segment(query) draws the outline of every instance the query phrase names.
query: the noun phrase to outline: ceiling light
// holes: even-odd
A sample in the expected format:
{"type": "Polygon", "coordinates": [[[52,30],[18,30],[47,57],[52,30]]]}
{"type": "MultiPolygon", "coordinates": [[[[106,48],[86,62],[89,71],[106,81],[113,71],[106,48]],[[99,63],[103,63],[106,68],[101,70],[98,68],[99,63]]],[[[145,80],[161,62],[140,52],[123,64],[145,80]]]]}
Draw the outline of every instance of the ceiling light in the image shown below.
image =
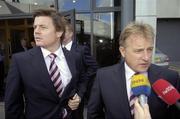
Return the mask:
{"type": "Polygon", "coordinates": [[[37,1],[36,3],[35,1],[34,5],[38,5],[37,1]]]}

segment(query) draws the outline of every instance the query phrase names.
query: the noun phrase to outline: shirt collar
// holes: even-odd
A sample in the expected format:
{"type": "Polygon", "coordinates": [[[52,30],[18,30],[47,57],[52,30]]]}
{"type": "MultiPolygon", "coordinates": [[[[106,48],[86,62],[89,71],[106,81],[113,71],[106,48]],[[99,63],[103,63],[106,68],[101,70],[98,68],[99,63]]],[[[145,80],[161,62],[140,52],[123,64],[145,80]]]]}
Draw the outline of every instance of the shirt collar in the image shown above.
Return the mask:
{"type": "Polygon", "coordinates": [[[135,72],[128,66],[126,62],[124,63],[125,67],[125,70],[126,80],[130,80],[131,78],[136,72],[135,72]]]}
{"type": "MultiPolygon", "coordinates": [[[[64,53],[63,53],[61,45],[60,46],[54,53],[53,51],[54,55],[55,53],[59,59],[64,58],[64,53]]],[[[42,47],[41,46],[41,50],[43,54],[44,59],[45,58],[49,56],[48,55],[52,53],[52,52],[51,52],[46,49],[42,47]]]]}
{"type": "Polygon", "coordinates": [[[68,51],[70,51],[72,46],[72,42],[73,44],[72,39],[69,43],[64,46],[68,51]]]}
{"type": "MultiPolygon", "coordinates": [[[[127,64],[125,61],[124,65],[125,63],[125,70],[126,80],[131,80],[131,78],[136,72],[131,69],[127,64]]],[[[148,73],[146,72],[140,72],[140,74],[142,74],[148,77],[148,73]]]]}

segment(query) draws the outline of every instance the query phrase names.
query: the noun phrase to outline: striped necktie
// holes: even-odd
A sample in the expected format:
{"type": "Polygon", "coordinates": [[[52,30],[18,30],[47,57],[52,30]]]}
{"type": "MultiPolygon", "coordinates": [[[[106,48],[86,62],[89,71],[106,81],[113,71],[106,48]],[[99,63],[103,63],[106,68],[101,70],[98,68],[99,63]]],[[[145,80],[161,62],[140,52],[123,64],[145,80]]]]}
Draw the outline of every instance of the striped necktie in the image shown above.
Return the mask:
{"type": "Polygon", "coordinates": [[[48,55],[50,58],[50,62],[49,73],[54,86],[59,97],[61,97],[63,91],[63,87],[62,80],[60,77],[60,72],[57,65],[56,66],[55,60],[57,56],[56,54],[52,53],[49,55],[48,55]]]}
{"type": "MultiPolygon", "coordinates": [[[[132,89],[130,92],[130,98],[129,103],[130,107],[131,115],[134,116],[134,104],[136,98],[138,98],[134,95],[133,94],[132,89]]],[[[140,73],[135,73],[132,77],[135,75],[139,74],[140,73]]]]}
{"type": "Polygon", "coordinates": [[[133,94],[131,90],[130,94],[130,98],[129,102],[131,114],[133,117],[134,113],[134,103],[136,98],[133,94]]]}

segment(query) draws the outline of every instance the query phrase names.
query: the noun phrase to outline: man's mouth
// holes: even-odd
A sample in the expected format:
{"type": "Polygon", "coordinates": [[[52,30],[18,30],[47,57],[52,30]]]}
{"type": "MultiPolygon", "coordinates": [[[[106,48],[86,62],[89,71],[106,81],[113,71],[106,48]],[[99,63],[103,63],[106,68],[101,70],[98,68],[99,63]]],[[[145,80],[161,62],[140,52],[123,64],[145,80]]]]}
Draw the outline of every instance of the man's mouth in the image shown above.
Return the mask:
{"type": "Polygon", "coordinates": [[[35,37],[36,40],[40,40],[42,38],[38,37],[35,37]]]}

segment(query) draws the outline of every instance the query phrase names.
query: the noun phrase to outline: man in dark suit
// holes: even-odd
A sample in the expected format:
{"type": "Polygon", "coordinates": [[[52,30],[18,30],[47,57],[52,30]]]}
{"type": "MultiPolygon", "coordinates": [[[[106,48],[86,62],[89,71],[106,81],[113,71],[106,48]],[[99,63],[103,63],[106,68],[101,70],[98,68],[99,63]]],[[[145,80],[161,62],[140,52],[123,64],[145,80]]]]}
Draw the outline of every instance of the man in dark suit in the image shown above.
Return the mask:
{"type": "Polygon", "coordinates": [[[34,38],[37,46],[25,52],[15,54],[12,56],[12,60],[6,82],[5,105],[5,115],[6,119],[63,119],[67,118],[70,119],[69,114],[70,116],[69,110],[77,108],[85,92],[86,88],[84,84],[86,80],[84,76],[84,71],[82,61],[82,57],[78,53],[72,52],[67,51],[62,49],[61,44],[61,37],[64,31],[64,22],[63,18],[59,13],[51,9],[47,10],[39,9],[34,14],[34,25],[33,23],[34,31],[34,38]],[[71,102],[68,101],[71,99],[71,102]]]}
{"type": "Polygon", "coordinates": [[[90,48],[89,50],[86,46],[78,45],[77,42],[76,43],[74,39],[73,41],[73,28],[71,24],[67,21],[65,27],[65,31],[64,38],[62,43],[62,47],[63,47],[67,50],[71,52],[75,52],[82,56],[83,58],[83,65],[85,70],[87,82],[86,81],[86,86],[87,88],[86,93],[81,102],[78,108],[79,109],[74,110],[72,114],[73,115],[73,119],[83,119],[83,113],[84,105],[84,101],[87,101],[89,96],[89,92],[92,84],[94,80],[95,75],[98,67],[97,63],[94,57],[92,55],[91,57],[90,48]]]}
{"type": "MultiPolygon", "coordinates": [[[[103,68],[97,71],[96,78],[94,84],[92,88],[88,106],[88,113],[89,119],[134,119],[134,114],[133,105],[130,109],[130,104],[131,86],[130,88],[132,76],[137,73],[143,74],[147,76],[149,80],[151,85],[156,81],[161,78],[165,79],[169,82],[180,91],[180,79],[178,73],[155,65],[151,63],[153,48],[154,33],[152,28],[150,25],[136,22],[133,22],[126,26],[126,27],[122,32],[120,36],[119,43],[120,47],[119,48],[121,54],[123,58],[121,62],[115,65],[109,67],[103,68]]],[[[176,119],[180,118],[180,114],[177,109],[173,106],[169,106],[158,97],[152,89],[151,93],[148,99],[148,103],[152,119],[176,119]]]]}

